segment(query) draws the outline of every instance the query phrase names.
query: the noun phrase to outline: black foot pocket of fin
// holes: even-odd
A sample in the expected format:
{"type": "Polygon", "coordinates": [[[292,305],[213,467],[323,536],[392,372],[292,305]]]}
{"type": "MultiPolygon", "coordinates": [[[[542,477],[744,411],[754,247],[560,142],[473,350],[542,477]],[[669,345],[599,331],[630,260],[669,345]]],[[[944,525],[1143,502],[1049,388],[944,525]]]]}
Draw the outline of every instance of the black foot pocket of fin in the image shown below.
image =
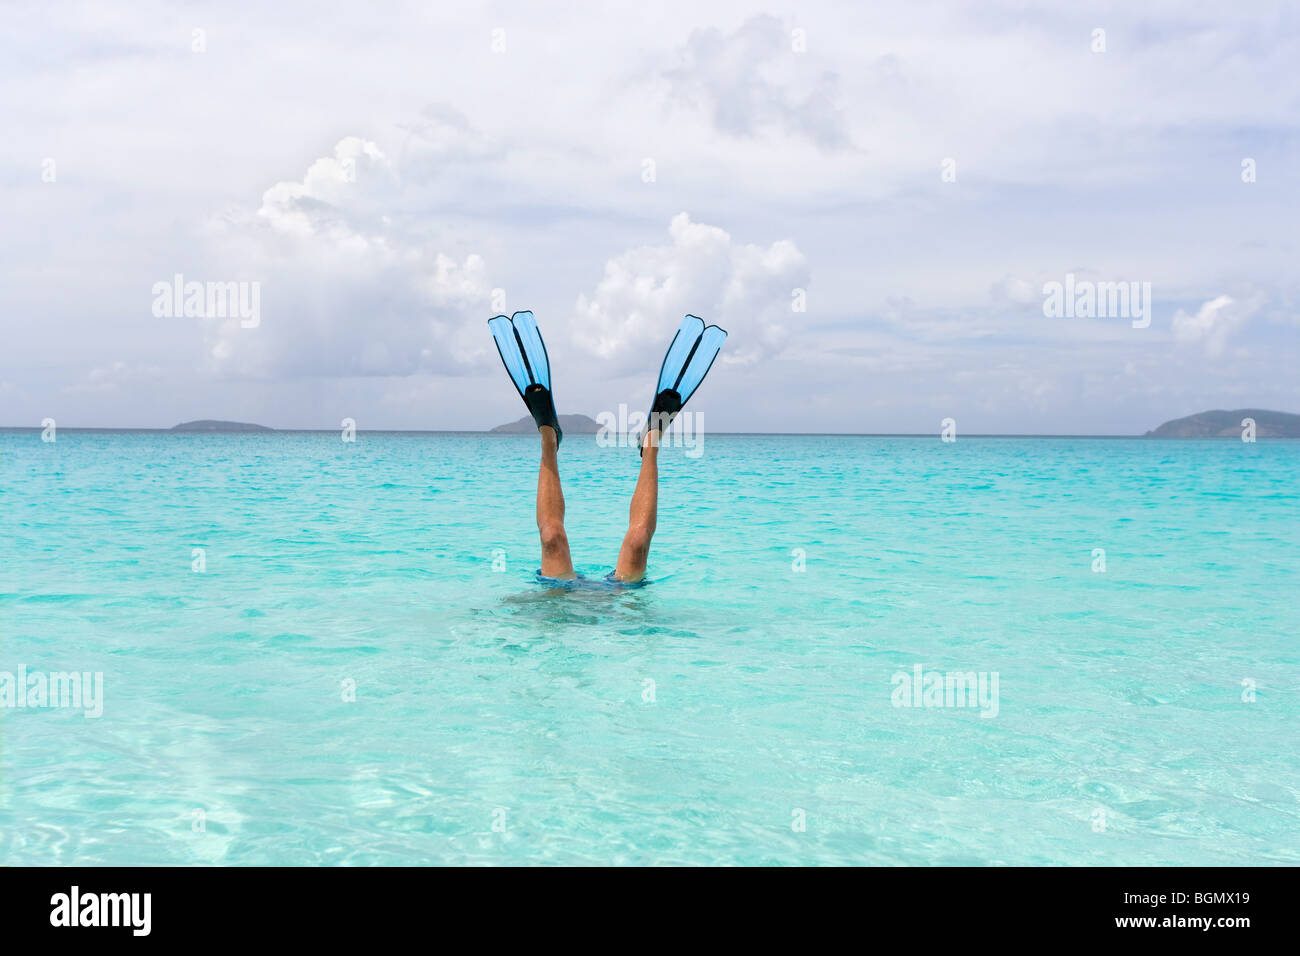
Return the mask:
{"type": "Polygon", "coordinates": [[[672,389],[665,389],[657,394],[653,403],[639,442],[640,452],[643,457],[644,451],[644,436],[651,430],[657,429],[660,433],[660,440],[682,408],[683,403],[680,394],[672,389]]]}
{"type": "Polygon", "coordinates": [[[524,391],[523,398],[533,418],[539,429],[544,426],[553,427],[557,438],[557,448],[562,439],[562,431],[559,424],[552,393],[542,385],[532,384],[524,391]]]}

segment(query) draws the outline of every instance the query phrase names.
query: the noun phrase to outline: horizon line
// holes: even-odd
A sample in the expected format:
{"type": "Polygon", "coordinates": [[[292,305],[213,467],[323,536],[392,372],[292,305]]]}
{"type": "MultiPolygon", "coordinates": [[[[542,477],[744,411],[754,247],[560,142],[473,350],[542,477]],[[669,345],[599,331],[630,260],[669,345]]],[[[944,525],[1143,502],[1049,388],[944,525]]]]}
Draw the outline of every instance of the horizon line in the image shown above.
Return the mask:
{"type": "MultiPolygon", "coordinates": [[[[337,427],[279,428],[264,426],[252,429],[179,430],[173,427],[99,426],[57,426],[58,431],[77,432],[113,432],[170,434],[181,436],[311,434],[336,434],[341,430],[337,427]]],[[[960,438],[1060,438],[1137,440],[1149,438],[1172,440],[1240,440],[1236,435],[1172,436],[1158,436],[1151,433],[973,433],[956,436],[960,438]]],[[[714,431],[710,435],[730,437],[862,437],[885,438],[933,438],[940,432],[758,432],[714,431]]],[[[491,429],[442,429],[356,428],[357,433],[408,435],[493,435],[501,437],[529,437],[529,433],[502,431],[491,429]]],[[[0,431],[43,432],[43,426],[16,426],[0,425],[0,431]]],[[[572,435],[597,435],[599,432],[571,432],[572,435]]],[[[1282,436],[1276,436],[1282,440],[1289,440],[1282,436]]]]}

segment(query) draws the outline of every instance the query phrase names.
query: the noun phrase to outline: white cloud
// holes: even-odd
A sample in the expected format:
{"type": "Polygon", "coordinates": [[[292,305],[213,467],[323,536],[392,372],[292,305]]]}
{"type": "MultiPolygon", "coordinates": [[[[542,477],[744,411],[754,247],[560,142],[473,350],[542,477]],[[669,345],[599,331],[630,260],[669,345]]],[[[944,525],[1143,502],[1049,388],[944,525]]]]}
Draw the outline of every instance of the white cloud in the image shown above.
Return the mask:
{"type": "Polygon", "coordinates": [[[591,295],[579,295],[576,312],[588,334],[580,339],[597,355],[616,362],[640,354],[643,349],[662,349],[683,315],[690,312],[727,329],[730,335],[725,357],[730,361],[750,361],[779,352],[786,342],[792,322],[802,315],[791,310],[794,289],[808,289],[809,271],[804,257],[792,240],[778,240],[766,247],[737,243],[721,228],[693,221],[683,211],[670,222],[668,244],[634,248],[607,262],[602,280],[591,295]]]}
{"type": "Polygon", "coordinates": [[[834,149],[851,145],[841,109],[837,103],[839,79],[833,71],[818,71],[805,54],[793,51],[792,31],[775,17],[764,13],[750,18],[730,35],[715,28],[696,29],[678,52],[679,65],[664,74],[670,84],[670,97],[674,103],[706,111],[717,130],[729,135],[749,137],[771,128],[807,138],[823,148],[834,149]]]}
{"type": "Polygon", "coordinates": [[[989,292],[996,302],[1006,302],[1020,306],[1024,306],[1042,303],[1042,294],[1035,291],[1034,287],[1024,280],[1009,274],[993,284],[989,292]]]}
{"type": "Polygon", "coordinates": [[[1202,304],[1194,316],[1180,309],[1173,318],[1172,326],[1176,341],[1185,344],[1204,343],[1206,354],[1211,357],[1217,357],[1223,353],[1229,338],[1250,316],[1256,309],[1256,303],[1238,301],[1227,295],[1221,295],[1202,304]]]}
{"type": "Polygon", "coordinates": [[[300,237],[327,235],[342,244],[361,242],[360,248],[364,247],[364,237],[358,233],[363,227],[360,214],[370,203],[363,203],[362,199],[379,200],[392,194],[393,175],[390,161],[375,143],[350,135],[339,141],[334,148],[334,155],[317,159],[308,169],[302,181],[276,183],[265,192],[257,215],[275,230],[300,237]]]}
{"type": "Polygon", "coordinates": [[[403,214],[402,192],[388,156],[376,143],[352,135],[339,141],[331,155],[313,161],[301,181],[277,183],[265,191],[260,208],[251,216],[236,216],[216,225],[209,235],[229,271],[225,276],[261,282],[262,320],[256,328],[244,328],[238,320],[204,323],[208,351],[220,372],[240,377],[408,375],[418,371],[455,371],[478,359],[487,350],[469,331],[470,319],[485,314],[490,290],[485,259],[476,252],[457,257],[440,250],[403,214]]]}

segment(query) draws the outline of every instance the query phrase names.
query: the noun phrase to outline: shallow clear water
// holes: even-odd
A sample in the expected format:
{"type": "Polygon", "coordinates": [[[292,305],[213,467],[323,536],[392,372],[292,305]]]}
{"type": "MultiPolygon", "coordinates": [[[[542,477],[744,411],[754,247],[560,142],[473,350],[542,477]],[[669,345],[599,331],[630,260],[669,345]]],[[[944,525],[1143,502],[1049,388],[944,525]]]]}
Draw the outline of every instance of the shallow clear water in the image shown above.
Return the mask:
{"type": "MultiPolygon", "coordinates": [[[[60,432],[57,443],[0,431],[0,672],[102,671],[103,717],[72,709],[0,709],[0,863],[836,863],[1191,864],[1300,863],[1300,658],[1295,572],[1300,563],[1300,444],[1099,440],[712,436],[698,460],[670,448],[662,454],[660,519],[647,589],[553,593],[535,583],[535,438],[514,436],[360,434],[353,445],[334,435],[213,436],[60,432]],[[927,671],[997,674],[996,708],[896,706],[895,675],[927,671]],[[1105,549],[1105,573],[1094,572],[1094,548],[1105,549]]],[[[573,434],[562,449],[571,548],[582,570],[603,575],[616,555],[638,458],[573,434]]]]}

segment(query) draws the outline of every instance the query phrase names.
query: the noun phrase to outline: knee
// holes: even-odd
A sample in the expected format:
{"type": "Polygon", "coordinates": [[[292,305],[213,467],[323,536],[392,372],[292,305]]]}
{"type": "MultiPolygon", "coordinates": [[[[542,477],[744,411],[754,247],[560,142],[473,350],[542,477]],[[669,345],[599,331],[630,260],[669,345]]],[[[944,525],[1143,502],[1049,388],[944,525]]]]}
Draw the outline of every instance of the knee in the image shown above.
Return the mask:
{"type": "Polygon", "coordinates": [[[642,564],[648,555],[654,528],[643,525],[634,525],[629,528],[624,540],[624,545],[630,557],[642,564]]]}
{"type": "Polygon", "coordinates": [[[568,548],[567,536],[562,523],[549,522],[538,527],[543,551],[547,553],[556,553],[568,548]]]}

